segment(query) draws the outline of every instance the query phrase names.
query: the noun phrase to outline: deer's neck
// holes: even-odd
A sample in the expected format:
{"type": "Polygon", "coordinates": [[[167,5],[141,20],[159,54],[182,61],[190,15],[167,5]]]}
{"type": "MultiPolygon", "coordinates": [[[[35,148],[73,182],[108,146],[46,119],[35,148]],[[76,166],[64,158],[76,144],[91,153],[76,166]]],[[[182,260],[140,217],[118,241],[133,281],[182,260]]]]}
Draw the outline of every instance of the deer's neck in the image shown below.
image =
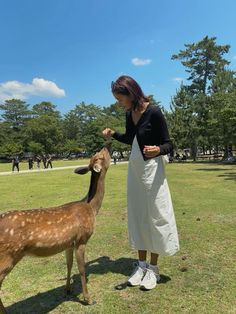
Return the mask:
{"type": "Polygon", "coordinates": [[[88,195],[88,204],[89,202],[92,208],[95,212],[95,214],[97,214],[102,204],[103,196],[104,198],[105,186],[105,172],[97,173],[96,173],[92,171],[89,190],[88,195]]]}

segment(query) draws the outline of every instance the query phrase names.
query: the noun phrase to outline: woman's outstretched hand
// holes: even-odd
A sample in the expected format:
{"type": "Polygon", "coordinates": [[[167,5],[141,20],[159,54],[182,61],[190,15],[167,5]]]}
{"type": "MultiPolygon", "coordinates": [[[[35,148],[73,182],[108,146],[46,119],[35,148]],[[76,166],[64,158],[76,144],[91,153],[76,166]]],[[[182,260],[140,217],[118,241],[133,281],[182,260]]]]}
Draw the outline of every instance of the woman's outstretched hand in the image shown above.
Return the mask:
{"type": "Polygon", "coordinates": [[[152,158],[158,156],[160,153],[160,147],[158,146],[151,146],[145,145],[143,150],[145,157],[150,158],[152,158]]]}
{"type": "Polygon", "coordinates": [[[110,139],[113,135],[115,132],[115,131],[109,128],[105,128],[102,132],[103,137],[107,139],[110,139]]]}

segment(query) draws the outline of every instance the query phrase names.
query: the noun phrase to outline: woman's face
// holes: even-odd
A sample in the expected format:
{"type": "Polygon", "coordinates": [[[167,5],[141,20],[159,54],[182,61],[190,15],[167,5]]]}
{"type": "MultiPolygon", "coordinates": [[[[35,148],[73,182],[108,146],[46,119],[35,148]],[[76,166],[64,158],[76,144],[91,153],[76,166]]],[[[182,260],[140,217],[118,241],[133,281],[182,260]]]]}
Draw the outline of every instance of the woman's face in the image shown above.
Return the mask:
{"type": "Polygon", "coordinates": [[[114,96],[122,107],[126,110],[130,110],[132,107],[132,97],[128,95],[124,95],[115,93],[113,94],[114,96]]]}

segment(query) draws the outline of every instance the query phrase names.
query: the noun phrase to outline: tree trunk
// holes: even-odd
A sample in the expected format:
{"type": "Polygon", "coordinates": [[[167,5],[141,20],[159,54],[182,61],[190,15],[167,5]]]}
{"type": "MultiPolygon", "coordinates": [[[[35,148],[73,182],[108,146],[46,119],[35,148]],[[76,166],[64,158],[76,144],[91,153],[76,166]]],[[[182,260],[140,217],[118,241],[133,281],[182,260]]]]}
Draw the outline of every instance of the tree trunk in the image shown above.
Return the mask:
{"type": "Polygon", "coordinates": [[[197,146],[195,142],[193,145],[192,143],[191,150],[191,155],[194,161],[198,160],[197,159],[197,146]]]}
{"type": "Polygon", "coordinates": [[[225,159],[229,157],[229,145],[225,145],[224,150],[224,154],[222,159],[224,160],[225,159]]]}

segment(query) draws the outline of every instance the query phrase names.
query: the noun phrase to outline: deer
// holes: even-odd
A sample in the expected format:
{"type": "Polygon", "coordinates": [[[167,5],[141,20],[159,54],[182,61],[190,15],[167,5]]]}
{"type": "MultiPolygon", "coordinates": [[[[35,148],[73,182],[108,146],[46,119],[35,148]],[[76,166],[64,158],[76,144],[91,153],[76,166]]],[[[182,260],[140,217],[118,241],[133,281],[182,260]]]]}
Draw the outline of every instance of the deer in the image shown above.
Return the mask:
{"type": "MultiPolygon", "coordinates": [[[[70,202],[60,206],[55,207],[25,210],[16,210],[7,212],[0,215],[0,290],[4,279],[24,256],[31,255],[38,257],[47,257],[65,251],[66,253],[67,276],[66,283],[66,291],[69,295],[71,291],[71,271],[73,263],[73,254],[75,253],[76,259],[81,280],[83,297],[84,299],[83,304],[90,305],[97,303],[90,298],[87,287],[85,269],[85,251],[86,245],[94,230],[96,217],[102,204],[105,191],[105,176],[110,164],[110,154],[108,148],[104,147],[97,153],[92,156],[88,166],[79,167],[74,170],[75,173],[83,175],[91,171],[90,185],[88,193],[82,200],[70,202]]],[[[7,313],[0,298],[0,314],[5,314],[7,313]]]]}

